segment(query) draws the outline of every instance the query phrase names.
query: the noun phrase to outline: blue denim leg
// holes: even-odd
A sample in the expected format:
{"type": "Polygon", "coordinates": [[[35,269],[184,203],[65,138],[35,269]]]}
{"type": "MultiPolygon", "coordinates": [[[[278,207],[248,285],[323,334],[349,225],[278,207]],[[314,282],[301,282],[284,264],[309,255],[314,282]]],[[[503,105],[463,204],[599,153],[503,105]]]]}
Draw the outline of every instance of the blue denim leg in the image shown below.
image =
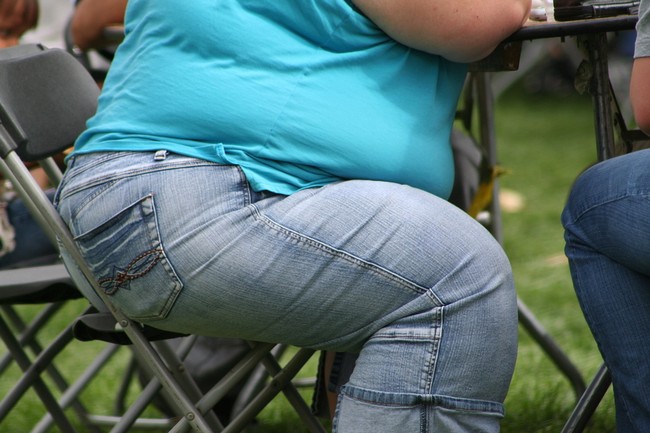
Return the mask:
{"type": "Polygon", "coordinates": [[[617,431],[621,433],[650,431],[650,389],[647,385],[650,378],[650,240],[650,151],[645,150],[612,159],[596,165],[584,172],[575,183],[562,217],[565,229],[566,249],[575,289],[587,321],[613,377],[617,417],[617,431]]]}
{"type": "Polygon", "coordinates": [[[343,351],[361,351],[350,382],[343,388],[334,428],[339,432],[497,432],[516,355],[517,321],[516,302],[509,265],[503,251],[486,230],[458,209],[427,193],[406,186],[374,181],[348,181],[284,196],[253,192],[239,167],[218,165],[172,154],[156,162],[152,153],[82,156],[73,160],[59,193],[59,209],[107,292],[127,314],[160,328],[206,335],[226,336],[343,351]]]}
{"type": "MultiPolygon", "coordinates": [[[[21,199],[17,198],[9,203],[7,209],[9,220],[15,231],[15,248],[12,252],[0,257],[0,268],[15,268],[42,264],[51,263],[57,260],[59,255],[57,249],[52,243],[49,238],[34,219],[21,199]]],[[[54,191],[51,190],[46,192],[50,199],[54,196],[54,191]]]]}

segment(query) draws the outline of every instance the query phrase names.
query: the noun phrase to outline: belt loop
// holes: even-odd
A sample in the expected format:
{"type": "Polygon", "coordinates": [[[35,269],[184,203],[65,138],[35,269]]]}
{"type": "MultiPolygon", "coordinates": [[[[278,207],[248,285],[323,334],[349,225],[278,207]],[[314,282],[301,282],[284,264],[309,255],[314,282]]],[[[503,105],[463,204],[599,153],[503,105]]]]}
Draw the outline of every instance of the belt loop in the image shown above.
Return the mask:
{"type": "Polygon", "coordinates": [[[168,151],[166,150],[159,150],[155,152],[154,157],[154,161],[164,161],[166,158],[168,154],[168,151]]]}

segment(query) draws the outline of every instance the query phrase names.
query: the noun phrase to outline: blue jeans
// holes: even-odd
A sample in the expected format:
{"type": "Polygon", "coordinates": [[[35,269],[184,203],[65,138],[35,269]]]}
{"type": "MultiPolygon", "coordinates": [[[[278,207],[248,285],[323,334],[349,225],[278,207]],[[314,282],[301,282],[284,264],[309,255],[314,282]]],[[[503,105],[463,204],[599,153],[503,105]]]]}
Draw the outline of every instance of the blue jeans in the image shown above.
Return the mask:
{"type": "Polygon", "coordinates": [[[644,150],[602,162],[586,170],[575,183],[562,216],[565,229],[566,249],[574,285],[583,312],[606,363],[612,374],[617,417],[617,431],[621,433],[650,431],[650,331],[650,150],[644,150]]]}
{"type": "MultiPolygon", "coordinates": [[[[34,219],[21,199],[17,198],[9,202],[7,208],[9,220],[15,231],[15,249],[0,258],[0,269],[9,268],[18,268],[28,266],[32,266],[55,262],[60,257],[57,249],[49,238],[34,219]]],[[[48,197],[52,198],[55,191],[47,191],[48,197]]]]}
{"type": "Polygon", "coordinates": [[[516,356],[517,344],[517,310],[509,262],[500,247],[485,229],[454,206],[427,193],[401,185],[372,181],[347,181],[286,196],[252,191],[239,167],[221,165],[172,154],[154,158],[154,153],[102,153],[72,158],[57,198],[58,207],[102,286],[120,308],[132,318],[163,329],[206,335],[234,337],[340,351],[361,351],[352,375],[340,394],[334,430],[340,432],[497,432],[516,356]]]}

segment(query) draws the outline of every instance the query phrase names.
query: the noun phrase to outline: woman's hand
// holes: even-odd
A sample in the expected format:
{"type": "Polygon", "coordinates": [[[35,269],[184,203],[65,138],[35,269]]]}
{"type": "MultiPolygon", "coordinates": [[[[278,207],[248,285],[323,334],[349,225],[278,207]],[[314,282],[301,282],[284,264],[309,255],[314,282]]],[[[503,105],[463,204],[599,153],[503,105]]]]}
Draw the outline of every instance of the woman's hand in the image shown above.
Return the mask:
{"type": "Polygon", "coordinates": [[[528,18],[532,0],[357,0],[353,0],[354,4],[370,19],[390,36],[399,42],[416,49],[439,55],[453,61],[462,62],[472,62],[484,58],[492,52],[500,42],[520,28],[528,18]]]}

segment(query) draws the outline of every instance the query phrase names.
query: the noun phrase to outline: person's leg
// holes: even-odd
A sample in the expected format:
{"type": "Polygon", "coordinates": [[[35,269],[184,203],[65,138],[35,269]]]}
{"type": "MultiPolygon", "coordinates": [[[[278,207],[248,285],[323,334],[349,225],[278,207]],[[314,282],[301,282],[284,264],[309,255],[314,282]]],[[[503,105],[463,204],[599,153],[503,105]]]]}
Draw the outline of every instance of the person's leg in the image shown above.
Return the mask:
{"type": "Polygon", "coordinates": [[[618,433],[650,431],[650,390],[647,385],[650,376],[650,245],[650,151],[640,151],[606,161],[590,168],[579,177],[572,190],[562,217],[565,229],[566,249],[574,285],[583,312],[606,363],[612,372],[616,404],[618,433]]]}
{"type": "MultiPolygon", "coordinates": [[[[295,287],[296,292],[325,301],[339,300],[323,311],[305,304],[306,314],[314,314],[313,329],[323,336],[329,327],[351,337],[349,330],[364,330],[352,341],[364,341],[350,382],[341,389],[335,425],[340,432],[376,432],[379,425],[385,431],[421,431],[425,432],[498,431],[501,407],[511,376],[516,350],[516,303],[507,261],[498,244],[479,224],[445,202],[415,189],[377,182],[350,181],[297,195],[265,208],[259,205],[261,217],[292,233],[295,239],[311,240],[320,254],[333,247],[334,258],[356,261],[349,266],[345,265],[339,282],[328,283],[329,264],[306,266],[300,271],[307,277],[295,287]],[[385,272],[381,279],[376,279],[375,272],[385,272]]],[[[308,259],[312,249],[299,245],[294,254],[308,259]]],[[[285,266],[279,266],[278,273],[286,274],[285,266]]],[[[308,262],[315,263],[320,260],[315,256],[308,262]]]]}
{"type": "Polygon", "coordinates": [[[409,187],[380,182],[353,181],[302,191],[287,197],[251,192],[240,170],[170,155],[165,162],[154,162],[152,157],[139,156],[130,164],[128,159],[107,162],[115,177],[95,186],[99,179],[73,178],[63,192],[61,210],[106,288],[120,306],[148,321],[153,326],[192,333],[222,335],[334,350],[361,350],[351,381],[342,389],[335,428],[340,432],[399,432],[410,431],[433,432],[497,432],[516,355],[517,323],[516,302],[509,265],[501,248],[486,230],[460,210],[431,195],[409,187]]]}
{"type": "MultiPolygon", "coordinates": [[[[8,203],[7,210],[10,224],[13,226],[15,233],[15,246],[14,250],[0,257],[0,268],[9,268],[29,266],[55,262],[58,257],[58,251],[30,213],[21,199],[17,198],[8,203]]],[[[47,194],[51,198],[54,192],[50,190],[47,194]]]]}

